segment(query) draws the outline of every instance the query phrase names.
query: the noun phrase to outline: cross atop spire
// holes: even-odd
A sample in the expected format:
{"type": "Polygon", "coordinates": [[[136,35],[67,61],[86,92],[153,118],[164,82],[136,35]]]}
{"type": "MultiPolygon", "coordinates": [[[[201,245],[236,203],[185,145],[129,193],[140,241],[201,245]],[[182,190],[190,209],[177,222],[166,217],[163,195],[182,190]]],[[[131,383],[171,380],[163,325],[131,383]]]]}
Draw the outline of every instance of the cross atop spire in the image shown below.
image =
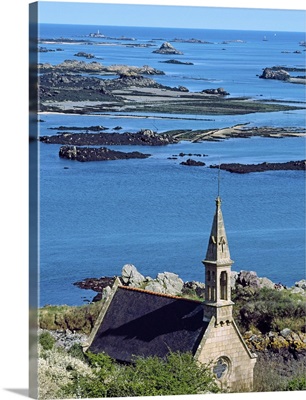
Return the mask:
{"type": "Polygon", "coordinates": [[[218,191],[217,198],[221,197],[220,196],[220,178],[221,180],[220,175],[220,160],[219,162],[218,177],[218,191]]]}

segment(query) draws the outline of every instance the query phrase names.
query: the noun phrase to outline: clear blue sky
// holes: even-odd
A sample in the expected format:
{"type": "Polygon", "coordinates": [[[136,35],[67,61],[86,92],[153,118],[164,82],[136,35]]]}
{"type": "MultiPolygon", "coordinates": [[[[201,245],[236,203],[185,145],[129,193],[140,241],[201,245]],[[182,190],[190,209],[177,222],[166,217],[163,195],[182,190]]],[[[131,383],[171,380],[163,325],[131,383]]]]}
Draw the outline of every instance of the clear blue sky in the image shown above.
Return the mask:
{"type": "Polygon", "coordinates": [[[195,28],[210,29],[224,29],[278,31],[296,31],[305,32],[306,20],[306,10],[249,9],[237,8],[183,6],[169,6],[130,4],[116,4],[65,2],[45,2],[43,1],[39,3],[39,21],[43,23],[74,24],[97,25],[136,26],[195,28]]]}

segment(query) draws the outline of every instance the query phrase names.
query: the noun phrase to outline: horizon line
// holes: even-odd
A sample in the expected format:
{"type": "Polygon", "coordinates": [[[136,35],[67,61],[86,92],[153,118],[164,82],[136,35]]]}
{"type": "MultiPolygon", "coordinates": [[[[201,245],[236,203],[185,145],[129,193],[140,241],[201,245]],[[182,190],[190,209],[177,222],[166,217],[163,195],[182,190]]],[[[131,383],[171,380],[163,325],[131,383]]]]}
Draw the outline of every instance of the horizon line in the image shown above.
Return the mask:
{"type": "Polygon", "coordinates": [[[184,27],[170,27],[162,26],[130,25],[115,25],[101,24],[101,25],[94,23],[95,24],[89,23],[65,23],[47,22],[43,22],[37,21],[33,23],[39,24],[54,25],[59,25],[92,26],[118,27],[133,28],[143,28],[164,29],[168,29],[191,30],[210,30],[233,31],[244,31],[249,32],[247,31],[256,32],[279,32],[300,33],[305,34],[305,31],[282,30],[260,29],[246,29],[240,28],[242,29],[225,28],[227,29],[221,28],[202,28],[196,27],[198,28],[184,27]]]}

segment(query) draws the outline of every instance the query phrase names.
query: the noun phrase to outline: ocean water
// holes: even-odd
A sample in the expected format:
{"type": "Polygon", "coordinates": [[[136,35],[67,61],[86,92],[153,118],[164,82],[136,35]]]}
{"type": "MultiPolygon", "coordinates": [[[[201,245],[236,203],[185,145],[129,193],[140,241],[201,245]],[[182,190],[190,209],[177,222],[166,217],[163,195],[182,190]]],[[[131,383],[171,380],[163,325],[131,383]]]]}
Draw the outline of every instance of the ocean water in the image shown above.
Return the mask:
{"type": "MultiPolygon", "coordinates": [[[[201,159],[208,165],[223,162],[257,163],[265,161],[283,161],[305,159],[305,138],[274,139],[257,137],[250,139],[232,139],[216,142],[191,143],[187,142],[155,148],[120,146],[121,151],[137,150],[151,155],[149,159],[83,163],[73,162],[58,158],[59,145],[39,144],[40,226],[40,304],[82,304],[85,299],[91,299],[94,293],[76,288],[73,283],[88,277],[112,276],[120,273],[123,265],[127,263],[134,264],[142,274],[154,277],[160,272],[169,271],[177,273],[185,280],[204,281],[204,268],[201,261],[205,256],[213,217],[217,192],[217,169],[180,166],[181,158],[174,160],[167,159],[182,152],[206,154],[201,159]]],[[[59,38],[90,39],[85,35],[98,31],[112,37],[135,37],[134,43],[147,43],[152,41],[158,48],[163,41],[177,38],[206,40],[212,44],[173,43],[185,55],[172,57],[153,54],[154,47],[142,48],[128,48],[123,45],[132,41],[106,40],[114,45],[54,44],[42,44],[45,47],[64,50],[39,54],[39,61],[56,64],[66,59],[78,59],[73,55],[79,51],[89,52],[104,59],[99,61],[106,65],[116,64],[149,65],[165,71],[166,75],[153,77],[159,82],[171,86],[183,85],[194,91],[223,86],[233,96],[246,96],[256,99],[277,99],[284,102],[294,101],[305,106],[305,86],[258,79],[260,72],[265,66],[284,65],[295,67],[305,66],[305,53],[299,42],[304,40],[303,33],[226,31],[57,25],[40,25],[40,38],[59,38]],[[158,62],[172,58],[194,62],[194,66],[172,65],[158,62]],[[300,49],[301,54],[293,52],[300,49]]],[[[221,171],[222,207],[234,270],[254,270],[259,275],[290,286],[305,276],[305,175],[303,171],[273,171],[240,175],[221,171]]],[[[123,131],[133,132],[146,128],[162,132],[169,129],[212,129],[247,123],[251,126],[305,126],[305,110],[230,116],[209,116],[144,114],[80,115],[40,114],[39,135],[50,135],[57,132],[49,129],[62,125],[69,126],[103,125],[111,132],[119,124],[123,131]]]]}

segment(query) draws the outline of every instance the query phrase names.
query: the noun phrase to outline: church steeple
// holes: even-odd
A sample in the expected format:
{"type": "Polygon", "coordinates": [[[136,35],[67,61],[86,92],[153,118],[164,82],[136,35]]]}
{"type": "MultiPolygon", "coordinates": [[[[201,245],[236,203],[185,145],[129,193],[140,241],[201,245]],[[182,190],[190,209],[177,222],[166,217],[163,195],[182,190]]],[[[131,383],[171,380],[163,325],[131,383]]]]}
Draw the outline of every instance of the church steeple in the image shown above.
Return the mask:
{"type": "Polygon", "coordinates": [[[232,319],[232,314],[231,287],[230,283],[231,273],[231,266],[233,262],[230,257],[230,255],[221,207],[221,199],[219,194],[216,199],[216,208],[208,244],[206,256],[203,262],[205,269],[205,292],[204,315],[204,320],[210,320],[213,315],[216,319],[216,324],[222,323],[221,324],[230,322],[232,319]]]}
{"type": "Polygon", "coordinates": [[[220,265],[223,264],[232,264],[233,262],[230,258],[229,246],[228,245],[227,240],[221,207],[221,198],[218,196],[216,199],[216,209],[211,230],[211,232],[205,260],[203,261],[206,263],[211,263],[220,265]]]}

